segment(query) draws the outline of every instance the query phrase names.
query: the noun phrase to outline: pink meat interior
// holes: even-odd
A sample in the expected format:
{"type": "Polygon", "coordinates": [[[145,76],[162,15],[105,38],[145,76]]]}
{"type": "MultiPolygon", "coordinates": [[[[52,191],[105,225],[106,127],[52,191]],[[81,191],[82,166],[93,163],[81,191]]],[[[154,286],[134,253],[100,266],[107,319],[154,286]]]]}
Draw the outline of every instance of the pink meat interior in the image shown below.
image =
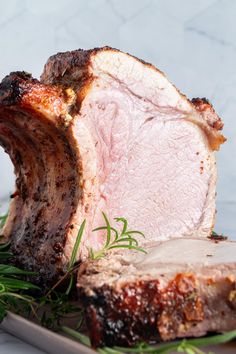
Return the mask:
{"type": "MultiPolygon", "coordinates": [[[[111,81],[108,86],[99,87],[99,91],[92,89],[89,99],[85,99],[82,106],[81,114],[76,121],[74,131],[78,140],[87,146],[81,152],[86,182],[88,186],[88,190],[94,194],[89,215],[90,225],[86,242],[87,246],[100,247],[104,240],[104,236],[90,232],[92,228],[103,225],[102,211],[106,213],[110,220],[116,217],[123,217],[128,220],[130,228],[141,231],[145,234],[145,240],[140,239],[141,244],[157,240],[163,240],[182,235],[193,235],[202,226],[214,161],[213,161],[208,143],[204,133],[197,125],[187,120],[183,113],[172,109],[155,107],[150,103],[123,90],[118,84],[111,81]]],[[[205,229],[210,229],[208,224],[205,229]]]]}

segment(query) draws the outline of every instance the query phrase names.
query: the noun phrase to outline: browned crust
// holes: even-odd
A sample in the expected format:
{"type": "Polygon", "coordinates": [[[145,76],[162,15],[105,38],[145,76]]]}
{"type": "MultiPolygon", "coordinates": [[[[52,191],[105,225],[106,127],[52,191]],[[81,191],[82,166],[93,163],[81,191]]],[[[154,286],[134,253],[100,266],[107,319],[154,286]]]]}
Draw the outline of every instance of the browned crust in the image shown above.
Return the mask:
{"type": "Polygon", "coordinates": [[[41,81],[45,83],[66,85],[72,87],[74,82],[78,86],[78,79],[82,78],[81,77],[79,72],[77,76],[75,72],[85,67],[85,71],[88,66],[90,61],[90,55],[92,52],[92,50],[85,51],[81,49],[76,50],[64,52],[53,55],[48,59],[44,67],[43,72],[41,76],[41,81]]]}
{"type": "Polygon", "coordinates": [[[221,119],[216,113],[212,105],[207,98],[193,98],[191,101],[197,110],[207,121],[209,125],[213,128],[217,130],[222,130],[224,125],[222,120],[221,119]],[[211,117],[211,120],[208,119],[208,117],[211,117]]]}
{"type": "Polygon", "coordinates": [[[79,50],[64,52],[66,53],[58,53],[50,57],[44,67],[44,70],[41,76],[41,82],[52,85],[58,85],[62,87],[71,87],[75,90],[77,98],[76,103],[74,110],[78,112],[80,108],[81,104],[87,93],[89,89],[93,79],[88,71],[88,66],[89,68],[91,54],[92,54],[97,50],[91,50],[85,51],[79,48],[79,50]]]}
{"type": "Polygon", "coordinates": [[[52,116],[54,119],[55,123],[57,123],[57,117],[52,108],[52,103],[56,102],[58,111],[63,109],[63,104],[66,105],[66,93],[60,88],[42,84],[36,79],[31,76],[31,74],[24,72],[12,72],[4,78],[0,84],[0,108],[5,109],[8,107],[12,109],[17,109],[20,107],[29,111],[33,113],[37,107],[37,105],[42,109],[48,110],[54,113],[52,116]]]}
{"type": "Polygon", "coordinates": [[[236,324],[235,301],[232,296],[235,286],[235,279],[224,278],[217,281],[210,277],[199,282],[199,277],[193,273],[181,273],[173,276],[165,287],[161,286],[162,276],[155,280],[145,281],[138,281],[130,283],[123,283],[113,287],[104,285],[99,288],[94,287],[88,290],[83,287],[83,274],[78,289],[79,295],[86,310],[86,321],[93,347],[121,345],[133,345],[142,341],[167,340],[187,336],[202,335],[208,331],[221,331],[233,329],[236,324]],[[226,329],[224,324],[213,327],[216,320],[220,323],[221,317],[223,322],[229,318],[233,319],[226,329]],[[204,322],[208,324],[201,333],[199,325],[204,322]],[[217,288],[223,287],[219,294],[217,288]],[[206,287],[206,291],[202,290],[201,287],[206,287]]]}
{"type": "MultiPolygon", "coordinates": [[[[113,52],[120,52],[119,50],[108,46],[96,48],[89,50],[84,50],[80,49],[56,54],[50,57],[44,67],[44,70],[41,76],[42,82],[58,85],[62,85],[66,87],[73,87],[77,93],[78,97],[77,102],[78,108],[79,108],[90,87],[93,78],[89,72],[89,68],[91,61],[91,57],[100,52],[108,51],[113,52]]],[[[189,102],[192,107],[197,110],[208,123],[210,127],[218,131],[223,128],[223,123],[208,100],[204,98],[195,98],[191,101],[172,84],[183,99],[189,102]]],[[[221,134],[215,142],[212,139],[208,131],[208,137],[211,141],[213,150],[218,150],[220,144],[224,143],[226,139],[221,134]]],[[[162,74],[165,78],[165,74],[153,65],[127,53],[125,54],[135,59],[155,71],[162,74]]]]}
{"type": "Polygon", "coordinates": [[[3,232],[4,236],[11,239],[11,250],[15,254],[17,264],[39,273],[35,279],[45,286],[55,281],[65,269],[62,259],[64,247],[70,227],[70,221],[75,211],[78,201],[82,196],[82,191],[79,184],[81,174],[77,153],[73,149],[73,144],[67,136],[67,126],[64,120],[64,116],[71,107],[67,103],[68,95],[59,88],[41,84],[28,74],[16,72],[6,77],[0,85],[0,142],[10,156],[15,168],[17,192],[11,204],[10,213],[3,232]]]}
{"type": "Polygon", "coordinates": [[[0,84],[0,105],[5,106],[9,106],[17,104],[21,102],[21,100],[25,93],[26,93],[31,89],[32,85],[33,84],[37,84],[38,80],[32,78],[31,74],[24,72],[13,72],[8,75],[4,78],[0,84]]]}
{"type": "MultiPolygon", "coordinates": [[[[85,75],[91,61],[91,57],[99,52],[107,51],[116,52],[120,52],[119,50],[108,46],[104,46],[104,47],[87,50],[80,49],[72,51],[60,52],[50,57],[44,67],[43,72],[41,76],[41,81],[47,83],[68,85],[73,87],[73,84],[78,85],[78,78],[75,71],[84,70],[83,74],[85,75]]],[[[155,66],[127,53],[126,54],[139,61],[145,65],[150,67],[163,74],[160,70],[158,70],[155,66]]]]}
{"type": "MultiPolygon", "coordinates": [[[[88,69],[91,62],[91,57],[95,55],[99,52],[107,51],[116,52],[120,52],[120,50],[107,46],[102,47],[88,50],[79,49],[73,51],[61,52],[51,56],[48,60],[44,67],[43,72],[41,76],[41,81],[48,84],[63,85],[67,87],[72,87],[78,90],[82,88],[87,86],[86,91],[89,87],[89,84],[92,78],[88,72],[88,69]]],[[[154,65],[136,57],[128,53],[124,53],[133,58],[150,68],[165,76],[163,72],[154,66],[154,65]]],[[[191,104],[191,102],[187,99],[186,95],[183,94],[173,85],[180,95],[191,104]]],[[[83,94],[80,101],[79,99],[79,103],[81,103],[84,96],[83,94]]]]}

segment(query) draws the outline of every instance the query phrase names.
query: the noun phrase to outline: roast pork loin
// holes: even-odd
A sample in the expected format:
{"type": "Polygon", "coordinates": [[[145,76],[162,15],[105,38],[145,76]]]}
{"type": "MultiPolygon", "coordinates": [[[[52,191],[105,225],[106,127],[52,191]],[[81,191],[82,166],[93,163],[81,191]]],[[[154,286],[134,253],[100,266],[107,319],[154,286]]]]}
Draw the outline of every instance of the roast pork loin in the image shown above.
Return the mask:
{"type": "Polygon", "coordinates": [[[78,276],[78,288],[86,313],[86,317],[91,339],[94,346],[130,345],[143,341],[158,340],[168,340],[180,337],[201,336],[209,332],[221,332],[236,329],[236,242],[224,241],[217,242],[213,240],[191,238],[180,238],[158,243],[147,249],[148,255],[126,253],[109,256],[96,262],[83,263],[78,276]]]}
{"type": "Polygon", "coordinates": [[[215,216],[215,200],[216,170],[214,152],[225,139],[221,134],[222,123],[212,107],[206,100],[197,99],[191,102],[176,89],[157,68],[125,53],[107,47],[88,51],[81,50],[57,54],[49,59],[39,82],[26,73],[12,73],[3,80],[0,86],[0,141],[14,163],[16,176],[16,189],[6,225],[2,232],[6,238],[11,238],[12,249],[20,264],[39,273],[39,281],[50,281],[55,279],[66,270],[80,225],[86,219],[86,230],[77,256],[77,260],[86,258],[89,248],[98,249],[104,244],[103,234],[90,231],[95,227],[103,225],[102,210],[110,219],[121,216],[128,219],[130,227],[142,231],[146,237],[140,244],[145,247],[154,242],[183,237],[196,237],[201,239],[211,234],[215,216]]]}

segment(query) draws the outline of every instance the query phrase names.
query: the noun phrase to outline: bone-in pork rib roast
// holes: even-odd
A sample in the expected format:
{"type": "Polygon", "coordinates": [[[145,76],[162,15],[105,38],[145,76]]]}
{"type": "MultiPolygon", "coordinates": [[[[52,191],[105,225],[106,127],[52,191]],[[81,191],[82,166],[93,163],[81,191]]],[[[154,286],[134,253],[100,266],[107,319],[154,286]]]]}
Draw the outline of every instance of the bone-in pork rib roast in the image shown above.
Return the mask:
{"type": "Polygon", "coordinates": [[[14,163],[16,176],[16,191],[10,209],[10,214],[3,234],[11,239],[13,252],[17,255],[18,262],[40,273],[43,280],[52,279],[64,270],[70,256],[79,227],[86,217],[87,221],[86,234],[83,239],[78,258],[86,257],[88,247],[100,248],[104,241],[102,235],[91,233],[92,227],[103,224],[101,211],[106,212],[109,218],[120,216],[126,217],[133,229],[142,230],[146,236],[145,244],[157,240],[166,240],[173,237],[190,236],[204,237],[210,234],[214,223],[216,172],[214,152],[224,140],[219,130],[223,126],[210,104],[203,100],[196,100],[191,103],[185,96],[181,95],[158,69],[129,55],[110,48],[104,48],[87,51],[81,50],[58,54],[50,58],[45,66],[40,82],[23,73],[12,73],[3,80],[0,87],[0,141],[14,163]]]}
{"type": "Polygon", "coordinates": [[[19,264],[38,272],[38,281],[47,285],[65,272],[80,225],[86,219],[86,228],[76,260],[85,260],[89,249],[98,250],[104,245],[104,234],[92,232],[93,228],[103,225],[102,210],[110,219],[123,216],[128,220],[131,228],[144,232],[146,238],[139,243],[148,250],[148,254],[144,256],[126,250],[113,253],[102,260],[84,262],[80,269],[77,287],[80,298],[86,309],[87,321],[93,345],[131,344],[143,339],[147,340],[159,337],[164,340],[182,336],[201,335],[209,331],[223,331],[235,327],[235,295],[236,264],[233,252],[236,244],[228,242],[217,244],[205,237],[211,236],[215,215],[216,168],[214,153],[225,140],[220,131],[223,124],[207,100],[198,98],[190,101],[175,88],[160,71],[153,66],[117,50],[106,47],[87,51],[80,50],[58,54],[50,58],[46,64],[40,82],[24,72],[13,72],[0,83],[0,143],[9,154],[15,166],[16,186],[7,222],[2,232],[5,237],[11,239],[11,247],[19,264]],[[231,256],[227,259],[222,255],[226,252],[231,256]]]}

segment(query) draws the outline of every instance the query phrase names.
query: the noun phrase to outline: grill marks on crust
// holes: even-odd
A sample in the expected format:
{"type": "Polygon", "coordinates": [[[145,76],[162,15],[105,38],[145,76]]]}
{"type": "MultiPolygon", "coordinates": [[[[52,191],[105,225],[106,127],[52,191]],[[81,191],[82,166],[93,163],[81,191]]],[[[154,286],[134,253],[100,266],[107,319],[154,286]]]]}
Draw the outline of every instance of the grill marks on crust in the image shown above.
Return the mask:
{"type": "Polygon", "coordinates": [[[3,232],[6,238],[11,237],[11,248],[16,257],[18,263],[39,273],[37,280],[44,284],[55,280],[63,269],[63,250],[66,240],[70,233],[70,220],[75,211],[76,200],[82,198],[82,192],[80,185],[81,166],[77,162],[79,152],[74,152],[66,137],[67,129],[63,124],[61,117],[65,110],[60,92],[40,84],[35,80],[13,74],[12,77],[8,77],[0,88],[1,97],[0,114],[0,133],[2,143],[12,160],[15,167],[17,194],[11,204],[9,217],[3,232]],[[48,110],[50,115],[48,119],[48,110]]]}

